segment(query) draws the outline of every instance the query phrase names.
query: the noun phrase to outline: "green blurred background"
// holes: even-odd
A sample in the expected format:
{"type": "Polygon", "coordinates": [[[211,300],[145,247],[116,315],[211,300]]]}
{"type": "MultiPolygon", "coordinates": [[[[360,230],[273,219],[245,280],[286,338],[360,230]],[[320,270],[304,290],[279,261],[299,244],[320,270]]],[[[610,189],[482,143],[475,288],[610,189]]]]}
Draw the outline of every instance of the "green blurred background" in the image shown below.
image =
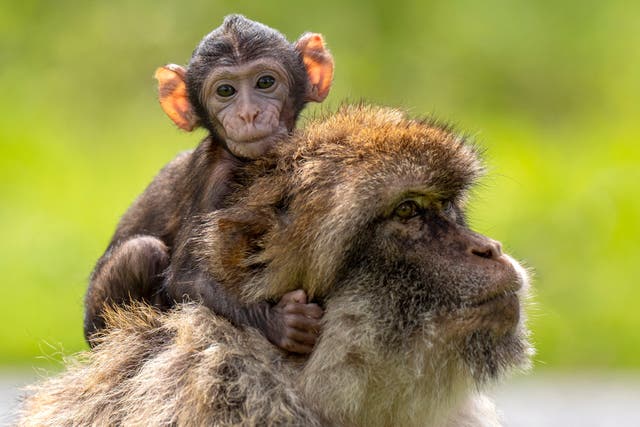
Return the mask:
{"type": "MultiPolygon", "coordinates": [[[[0,364],[6,367],[46,365],[85,347],[82,337],[82,300],[91,268],[106,246],[119,217],[160,168],[179,151],[194,146],[203,135],[178,132],[158,106],[153,75],[155,68],[168,62],[185,63],[201,37],[222,22],[223,15],[237,11],[282,31],[291,41],[307,30],[323,32],[336,60],[335,84],[324,108],[335,109],[346,98],[408,108],[413,114],[433,114],[451,120],[473,135],[486,147],[489,173],[476,192],[471,211],[473,227],[502,241],[509,252],[535,269],[536,304],[531,313],[538,369],[593,370],[640,368],[640,249],[640,102],[640,3],[625,1],[419,1],[389,0],[303,2],[299,1],[43,1],[25,0],[0,4],[0,220],[0,284],[0,364]]],[[[320,110],[315,106],[306,110],[307,117],[320,110]]]]}

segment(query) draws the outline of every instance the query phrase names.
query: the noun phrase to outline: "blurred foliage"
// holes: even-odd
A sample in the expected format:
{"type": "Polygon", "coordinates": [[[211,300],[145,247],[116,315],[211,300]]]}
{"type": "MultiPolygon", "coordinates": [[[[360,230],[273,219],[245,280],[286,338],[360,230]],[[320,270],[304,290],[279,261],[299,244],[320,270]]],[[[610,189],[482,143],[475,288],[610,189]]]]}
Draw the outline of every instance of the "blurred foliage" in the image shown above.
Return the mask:
{"type": "Polygon", "coordinates": [[[155,67],[168,62],[186,63],[197,42],[229,13],[239,12],[282,31],[292,40],[308,29],[324,33],[338,65],[333,90],[324,107],[310,107],[306,117],[321,109],[334,109],[341,101],[363,99],[451,119],[486,146],[489,173],[480,186],[471,207],[473,227],[504,242],[506,249],[535,269],[536,302],[531,315],[540,368],[640,368],[640,321],[638,275],[640,228],[640,102],[639,2],[575,0],[405,1],[328,1],[312,4],[295,1],[73,1],[69,0],[4,2],[0,10],[0,199],[0,270],[2,285],[0,312],[0,363],[35,365],[85,347],[82,337],[82,300],[90,270],[105,247],[121,214],[157,171],[179,151],[195,145],[201,136],[178,132],[158,107],[152,75],[155,67]]]}

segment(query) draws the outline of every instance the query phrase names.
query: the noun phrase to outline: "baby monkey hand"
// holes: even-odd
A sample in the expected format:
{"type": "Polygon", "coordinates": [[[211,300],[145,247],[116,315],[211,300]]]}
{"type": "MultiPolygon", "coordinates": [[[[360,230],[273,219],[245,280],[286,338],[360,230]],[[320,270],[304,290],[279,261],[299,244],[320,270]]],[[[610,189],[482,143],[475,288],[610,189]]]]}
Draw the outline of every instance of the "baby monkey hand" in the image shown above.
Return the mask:
{"type": "Polygon", "coordinates": [[[321,328],[320,321],[324,311],[316,303],[307,303],[307,297],[306,292],[300,289],[285,294],[277,304],[271,308],[268,316],[266,332],[266,336],[272,343],[289,352],[303,354],[309,354],[312,350],[318,337],[321,328]]]}

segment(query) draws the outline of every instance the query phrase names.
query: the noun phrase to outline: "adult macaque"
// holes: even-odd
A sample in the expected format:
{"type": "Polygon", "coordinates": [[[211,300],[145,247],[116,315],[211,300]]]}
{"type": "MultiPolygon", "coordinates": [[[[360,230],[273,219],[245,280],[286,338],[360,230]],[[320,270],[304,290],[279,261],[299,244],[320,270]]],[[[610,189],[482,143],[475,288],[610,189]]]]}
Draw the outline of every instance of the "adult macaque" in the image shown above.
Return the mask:
{"type": "Polygon", "coordinates": [[[531,351],[521,306],[528,293],[527,274],[520,265],[502,252],[500,243],[469,230],[463,215],[468,191],[483,169],[472,145],[449,128],[430,121],[410,120],[397,110],[369,107],[349,107],[294,134],[290,143],[279,145],[272,154],[241,170],[242,188],[232,194],[230,207],[205,215],[192,231],[191,242],[174,253],[173,261],[211,275],[247,304],[280,297],[298,287],[326,304],[321,335],[307,362],[280,351],[253,329],[240,330],[203,307],[191,303],[166,314],[147,308],[109,313],[110,328],[84,362],[70,366],[67,372],[32,388],[33,395],[25,401],[20,423],[62,425],[202,425],[406,426],[469,427],[500,425],[493,404],[482,394],[485,388],[511,369],[526,365],[531,351]]]}
{"type": "Polygon", "coordinates": [[[329,93],[333,72],[333,60],[319,34],[306,33],[294,44],[289,43],[279,32],[238,15],[227,16],[221,26],[206,36],[196,48],[186,69],[174,64],[159,68],[156,72],[161,106],[170,118],[182,129],[190,131],[201,125],[210,133],[194,151],[182,154],[165,167],[123,216],[105,253],[98,262],[92,274],[85,301],[84,335],[90,343],[94,333],[104,327],[103,311],[106,305],[122,305],[136,300],[149,302],[159,307],[166,307],[184,299],[196,300],[239,326],[246,325],[258,328],[270,341],[286,350],[299,353],[308,353],[314,345],[322,312],[318,305],[309,303],[304,291],[295,291],[282,296],[277,304],[263,301],[248,306],[241,304],[209,277],[194,276],[179,282],[173,281],[163,290],[163,273],[167,267],[174,247],[183,243],[197,216],[221,208],[224,196],[230,191],[235,171],[251,160],[264,155],[276,145],[285,141],[305,104],[310,101],[321,102],[329,93]]]}

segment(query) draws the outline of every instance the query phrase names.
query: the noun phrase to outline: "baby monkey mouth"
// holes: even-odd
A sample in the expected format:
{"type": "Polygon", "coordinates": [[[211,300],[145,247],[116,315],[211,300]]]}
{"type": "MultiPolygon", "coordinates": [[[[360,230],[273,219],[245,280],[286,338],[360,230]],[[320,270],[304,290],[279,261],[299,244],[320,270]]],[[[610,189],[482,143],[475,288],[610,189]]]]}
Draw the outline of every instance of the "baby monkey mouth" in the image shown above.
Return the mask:
{"type": "Polygon", "coordinates": [[[274,126],[272,127],[262,127],[254,129],[250,132],[239,133],[232,135],[228,135],[228,140],[231,140],[237,144],[250,144],[263,142],[270,142],[279,141],[285,138],[289,134],[285,126],[274,126]]]}

